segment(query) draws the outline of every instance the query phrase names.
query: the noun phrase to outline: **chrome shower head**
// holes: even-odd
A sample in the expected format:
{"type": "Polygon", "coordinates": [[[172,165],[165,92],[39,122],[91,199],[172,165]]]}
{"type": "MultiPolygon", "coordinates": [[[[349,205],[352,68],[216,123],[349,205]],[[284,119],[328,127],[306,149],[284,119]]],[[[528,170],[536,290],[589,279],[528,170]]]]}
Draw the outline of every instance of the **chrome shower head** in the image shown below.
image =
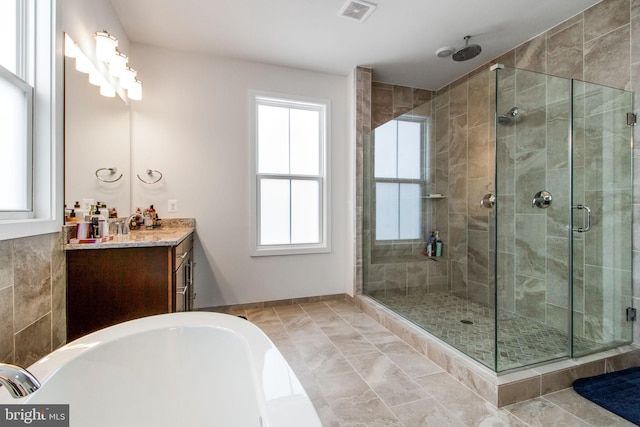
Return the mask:
{"type": "Polygon", "coordinates": [[[454,61],[465,61],[474,58],[480,54],[482,50],[481,46],[476,44],[469,44],[469,40],[472,36],[465,36],[464,38],[465,42],[465,46],[457,50],[452,56],[454,61]]]}

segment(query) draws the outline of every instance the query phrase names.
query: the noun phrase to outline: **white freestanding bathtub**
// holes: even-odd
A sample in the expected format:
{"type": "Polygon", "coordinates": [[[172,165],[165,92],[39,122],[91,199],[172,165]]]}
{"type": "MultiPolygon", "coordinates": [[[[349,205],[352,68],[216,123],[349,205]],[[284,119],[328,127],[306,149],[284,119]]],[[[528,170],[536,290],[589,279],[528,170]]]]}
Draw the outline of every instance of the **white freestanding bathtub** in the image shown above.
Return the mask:
{"type": "Polygon", "coordinates": [[[277,427],[281,426],[304,427],[321,426],[317,413],[301,384],[282,355],[262,331],[251,323],[238,317],[216,313],[188,312],[147,317],[106,328],[71,342],[27,368],[42,384],[41,388],[27,397],[13,400],[0,386],[0,404],[69,404],[70,425],[75,427],[168,426],[277,427]]]}

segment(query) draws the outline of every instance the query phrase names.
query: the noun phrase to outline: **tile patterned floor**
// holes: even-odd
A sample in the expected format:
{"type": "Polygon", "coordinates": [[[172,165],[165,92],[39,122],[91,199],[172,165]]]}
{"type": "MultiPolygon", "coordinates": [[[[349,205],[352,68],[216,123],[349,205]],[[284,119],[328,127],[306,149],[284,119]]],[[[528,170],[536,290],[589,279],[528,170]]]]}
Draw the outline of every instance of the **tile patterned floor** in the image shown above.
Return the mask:
{"type": "Polygon", "coordinates": [[[337,300],[271,308],[236,311],[232,314],[244,315],[262,329],[278,347],[295,371],[313,402],[325,427],[344,426],[395,426],[400,427],[441,426],[629,426],[633,425],[580,397],[571,388],[498,409],[458,382],[439,367],[364,313],[348,301],[337,300]]]}
{"type": "MultiPolygon", "coordinates": [[[[475,302],[457,297],[449,292],[397,296],[375,297],[377,301],[478,361],[493,369],[495,361],[495,352],[494,311],[475,302]]],[[[498,346],[499,350],[498,365],[500,371],[524,366],[523,361],[529,365],[567,356],[567,334],[555,328],[511,313],[500,313],[498,319],[499,325],[498,346]]],[[[580,353],[599,345],[586,339],[577,338],[575,343],[580,353]]]]}

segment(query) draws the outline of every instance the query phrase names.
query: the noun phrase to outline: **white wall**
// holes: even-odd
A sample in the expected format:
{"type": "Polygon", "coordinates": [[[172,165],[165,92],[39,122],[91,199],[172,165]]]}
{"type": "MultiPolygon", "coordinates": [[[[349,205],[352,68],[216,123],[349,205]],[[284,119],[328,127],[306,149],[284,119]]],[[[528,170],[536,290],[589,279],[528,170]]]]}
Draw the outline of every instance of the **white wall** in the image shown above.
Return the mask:
{"type": "Polygon", "coordinates": [[[196,308],[341,293],[352,293],[352,233],[349,198],[351,182],[349,163],[350,153],[348,103],[349,82],[347,76],[338,76],[174,51],[133,43],[131,57],[135,58],[139,75],[143,77],[143,100],[132,103],[132,175],[144,173],[146,169],[158,169],[165,175],[157,185],[146,185],[136,179],[132,181],[132,208],[154,205],[161,217],[195,217],[197,222],[196,259],[196,308]],[[332,252],[328,254],[262,257],[250,258],[249,93],[251,89],[331,99],[332,252]],[[178,200],[179,212],[168,214],[166,205],[169,198],[178,200]]]}

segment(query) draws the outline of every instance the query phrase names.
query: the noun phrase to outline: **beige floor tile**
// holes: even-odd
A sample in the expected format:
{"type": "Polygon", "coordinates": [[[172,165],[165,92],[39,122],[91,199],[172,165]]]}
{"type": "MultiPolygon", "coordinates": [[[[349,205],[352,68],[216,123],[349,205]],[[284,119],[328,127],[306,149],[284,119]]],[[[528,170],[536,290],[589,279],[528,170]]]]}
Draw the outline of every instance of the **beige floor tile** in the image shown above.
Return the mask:
{"type": "Polygon", "coordinates": [[[546,399],[594,426],[633,426],[635,425],[580,396],[572,388],[545,395],[544,398],[546,399]]]}
{"type": "Polygon", "coordinates": [[[307,339],[313,336],[324,336],[323,332],[317,324],[309,317],[306,315],[296,315],[283,318],[283,324],[286,330],[292,339],[307,339]]]}
{"type": "Polygon", "coordinates": [[[323,329],[329,338],[342,354],[346,356],[366,353],[377,352],[377,348],[356,331],[349,327],[348,329],[328,330],[324,327],[323,329]]]}
{"type": "Polygon", "coordinates": [[[529,425],[533,427],[564,427],[568,426],[577,427],[590,425],[542,397],[536,398],[510,405],[504,408],[529,425]]]}
{"type": "Polygon", "coordinates": [[[354,370],[343,356],[325,335],[320,337],[312,337],[302,341],[302,339],[294,341],[296,347],[301,355],[305,364],[316,376],[327,375],[335,375],[347,373],[354,370]]]}
{"type": "Polygon", "coordinates": [[[360,399],[373,392],[368,384],[363,380],[361,376],[354,371],[343,374],[317,377],[317,383],[323,395],[329,402],[342,399],[350,398],[360,399]]]}
{"type": "Polygon", "coordinates": [[[387,405],[393,406],[430,397],[426,391],[417,383],[410,378],[396,365],[387,357],[383,354],[379,352],[375,352],[347,357],[349,361],[362,377],[387,405]]]}
{"type": "Polygon", "coordinates": [[[388,408],[373,392],[361,399],[342,399],[330,403],[331,408],[338,418],[341,426],[346,427],[404,427],[393,413],[388,408]]]}
{"type": "Polygon", "coordinates": [[[360,426],[364,427],[387,426],[409,427],[430,426],[446,427],[503,426],[630,426],[633,425],[578,396],[571,388],[499,409],[485,401],[415,350],[404,341],[347,301],[328,301],[272,308],[241,310],[236,313],[245,315],[267,334],[287,360],[307,391],[325,427],[360,426]]]}
{"type": "Polygon", "coordinates": [[[399,420],[407,427],[465,427],[465,425],[458,420],[441,404],[433,398],[429,398],[393,407],[392,410],[399,420]]]}
{"type": "Polygon", "coordinates": [[[430,395],[443,405],[460,421],[468,426],[477,426],[488,425],[497,427],[500,426],[526,426],[526,424],[520,421],[506,410],[501,410],[496,408],[477,394],[455,380],[452,376],[445,372],[434,374],[415,379],[430,395]]]}
{"type": "Polygon", "coordinates": [[[394,342],[390,343],[378,344],[377,348],[381,351],[402,369],[410,377],[415,378],[436,373],[443,372],[441,368],[425,356],[419,353],[412,347],[402,342],[394,342]]]}
{"type": "Polygon", "coordinates": [[[279,306],[273,307],[278,316],[288,316],[298,314],[305,314],[303,310],[299,305],[295,304],[293,305],[289,305],[279,306]]]}
{"type": "Polygon", "coordinates": [[[273,308],[265,308],[263,309],[254,309],[246,310],[246,316],[249,321],[258,325],[271,324],[279,324],[281,323],[280,319],[273,308]]]}

